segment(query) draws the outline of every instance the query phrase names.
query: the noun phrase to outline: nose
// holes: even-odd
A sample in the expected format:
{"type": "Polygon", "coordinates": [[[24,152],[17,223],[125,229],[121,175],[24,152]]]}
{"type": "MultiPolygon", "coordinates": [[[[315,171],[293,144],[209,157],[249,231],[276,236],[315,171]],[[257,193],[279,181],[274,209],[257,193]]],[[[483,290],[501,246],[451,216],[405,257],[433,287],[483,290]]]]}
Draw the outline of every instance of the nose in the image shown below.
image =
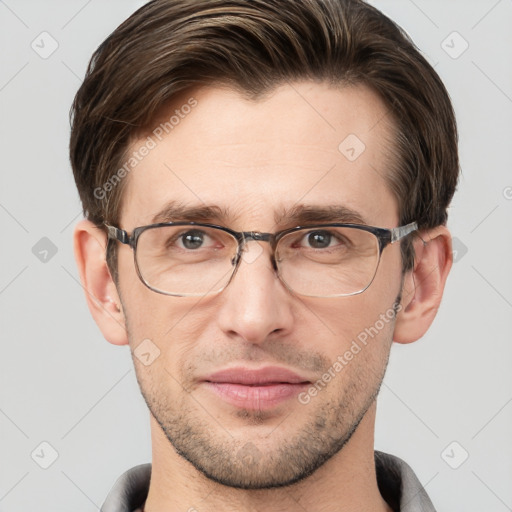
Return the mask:
{"type": "Polygon", "coordinates": [[[246,245],[238,268],[229,285],[221,292],[219,299],[221,304],[217,319],[220,329],[229,337],[242,339],[248,342],[260,344],[266,340],[271,334],[283,336],[291,331],[293,324],[293,296],[279,279],[271,263],[269,243],[250,241],[246,245]]]}

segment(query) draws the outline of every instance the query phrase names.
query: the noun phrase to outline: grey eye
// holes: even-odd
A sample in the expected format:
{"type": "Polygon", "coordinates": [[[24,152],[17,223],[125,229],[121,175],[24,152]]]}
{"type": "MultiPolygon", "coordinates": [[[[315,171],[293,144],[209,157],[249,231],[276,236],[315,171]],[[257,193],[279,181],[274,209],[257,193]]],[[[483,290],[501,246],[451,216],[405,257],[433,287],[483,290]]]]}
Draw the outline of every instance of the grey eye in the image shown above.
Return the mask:
{"type": "Polygon", "coordinates": [[[180,237],[183,245],[186,249],[195,249],[200,248],[203,243],[204,243],[205,233],[201,231],[197,230],[193,230],[181,235],[180,237]]]}
{"type": "Polygon", "coordinates": [[[328,232],[324,231],[318,231],[307,234],[307,240],[309,244],[312,248],[316,248],[319,249],[329,247],[332,240],[332,234],[328,232]]]}

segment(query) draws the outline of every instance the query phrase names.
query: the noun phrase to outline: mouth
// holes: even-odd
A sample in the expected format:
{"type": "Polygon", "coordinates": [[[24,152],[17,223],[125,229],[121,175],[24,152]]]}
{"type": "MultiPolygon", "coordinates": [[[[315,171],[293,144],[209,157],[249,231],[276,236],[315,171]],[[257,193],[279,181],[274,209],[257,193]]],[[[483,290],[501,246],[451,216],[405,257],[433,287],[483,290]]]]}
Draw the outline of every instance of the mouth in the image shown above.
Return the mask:
{"type": "Polygon", "coordinates": [[[266,367],[254,370],[242,367],[238,367],[220,371],[206,377],[203,382],[206,387],[218,397],[224,401],[236,407],[255,410],[263,410],[272,408],[294,397],[312,383],[309,380],[288,369],[276,367],[266,367]]]}

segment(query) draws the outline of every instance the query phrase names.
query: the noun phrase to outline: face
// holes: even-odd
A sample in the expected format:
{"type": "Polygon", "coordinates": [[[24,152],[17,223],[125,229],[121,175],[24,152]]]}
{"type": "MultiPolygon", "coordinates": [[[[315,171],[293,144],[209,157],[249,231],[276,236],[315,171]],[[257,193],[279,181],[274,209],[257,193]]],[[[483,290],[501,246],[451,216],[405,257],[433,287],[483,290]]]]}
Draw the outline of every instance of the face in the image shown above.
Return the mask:
{"type": "MultiPolygon", "coordinates": [[[[248,242],[246,252],[232,281],[221,293],[200,297],[171,297],[150,291],[137,276],[130,247],[119,244],[119,291],[133,352],[143,340],[150,340],[150,352],[159,355],[147,366],[134,356],[137,380],[153,417],[174,449],[210,479],[230,486],[255,489],[287,485],[309,475],[341,451],[373,404],[384,374],[393,334],[393,306],[400,292],[401,261],[398,243],[385,248],[374,281],[364,293],[350,297],[316,298],[296,295],[285,287],[272,268],[269,243],[248,242]],[[233,376],[212,378],[213,373],[237,368],[237,376],[252,376],[251,371],[270,367],[288,370],[297,375],[298,384],[280,375],[273,380],[289,384],[251,386],[233,383],[233,376]]],[[[183,207],[216,207],[223,217],[197,218],[202,222],[221,224],[238,231],[274,232],[297,225],[287,214],[302,208],[344,207],[354,212],[366,224],[390,229],[398,225],[398,206],[384,179],[391,166],[385,149],[393,128],[386,123],[386,109],[378,97],[364,87],[333,89],[324,84],[304,82],[279,87],[267,98],[252,102],[225,88],[198,88],[179,99],[166,119],[193,97],[197,104],[164,136],[152,138],[157,142],[126,180],[120,227],[130,232],[136,227],[152,223],[156,214],[172,201],[183,207]],[[355,155],[340,151],[339,145],[353,133],[366,145],[355,147],[355,155]]],[[[147,135],[131,145],[134,151],[147,141],[147,135]]],[[[173,221],[194,219],[174,217],[173,221]]]]}

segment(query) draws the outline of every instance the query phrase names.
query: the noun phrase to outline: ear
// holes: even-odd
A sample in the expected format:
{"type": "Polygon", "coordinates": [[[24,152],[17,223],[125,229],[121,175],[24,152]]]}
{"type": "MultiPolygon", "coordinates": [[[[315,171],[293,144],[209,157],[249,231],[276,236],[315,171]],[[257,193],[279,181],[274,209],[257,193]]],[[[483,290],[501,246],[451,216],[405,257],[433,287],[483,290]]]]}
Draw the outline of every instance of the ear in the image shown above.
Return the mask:
{"type": "Polygon", "coordinates": [[[421,238],[414,241],[415,255],[414,269],[405,274],[402,290],[401,308],[396,319],[393,341],[400,343],[408,343],[416,341],[424,335],[432,323],[440,305],[447,277],[453,262],[451,234],[445,226],[440,226],[420,233],[421,238]]]}
{"type": "Polygon", "coordinates": [[[76,225],[74,232],[74,251],[80,277],[90,312],[106,340],[115,345],[123,345],[128,344],[128,340],[124,315],[121,302],[114,282],[108,269],[106,261],[106,234],[94,224],[86,219],[76,225]]]}

